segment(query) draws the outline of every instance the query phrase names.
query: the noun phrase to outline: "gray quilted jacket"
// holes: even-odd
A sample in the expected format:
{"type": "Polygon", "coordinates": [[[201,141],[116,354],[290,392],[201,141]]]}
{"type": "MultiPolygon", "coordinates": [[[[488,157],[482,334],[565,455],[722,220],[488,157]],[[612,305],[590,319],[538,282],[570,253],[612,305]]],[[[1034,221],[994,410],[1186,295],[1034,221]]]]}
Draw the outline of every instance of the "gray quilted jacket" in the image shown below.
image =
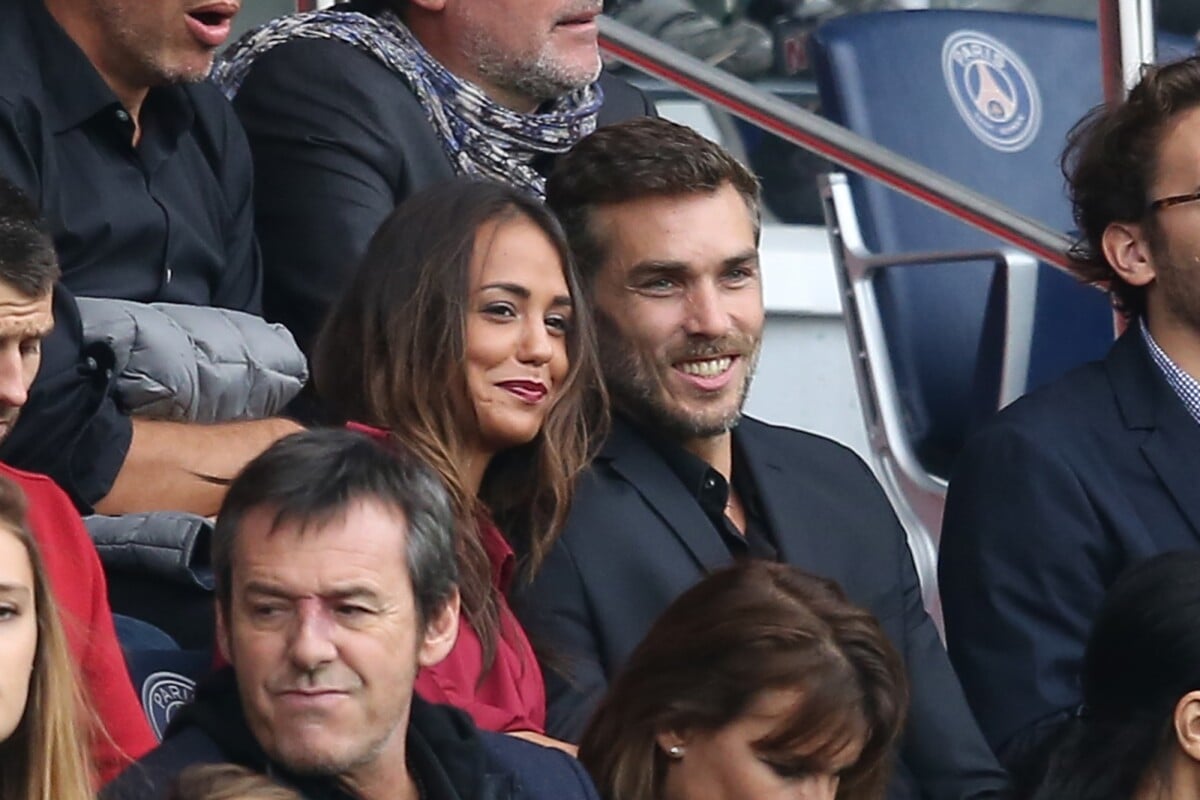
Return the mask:
{"type": "Polygon", "coordinates": [[[267,417],[279,413],[304,385],[308,375],[306,361],[289,331],[281,324],[271,324],[254,315],[233,310],[166,303],[148,304],[112,299],[77,298],[86,342],[104,341],[116,354],[117,392],[122,406],[133,415],[175,421],[218,422],[267,417]]]}
{"type": "MultiPolygon", "coordinates": [[[[289,331],[283,325],[271,324],[254,315],[231,310],[164,303],[144,304],[125,300],[77,298],[86,342],[103,341],[115,352],[116,389],[121,405],[132,415],[157,419],[205,423],[262,418],[279,413],[303,386],[307,378],[307,363],[289,331]]],[[[153,574],[177,582],[211,589],[207,550],[212,523],[203,517],[179,512],[157,512],[116,517],[94,516],[85,520],[105,566],[153,574]]]]}

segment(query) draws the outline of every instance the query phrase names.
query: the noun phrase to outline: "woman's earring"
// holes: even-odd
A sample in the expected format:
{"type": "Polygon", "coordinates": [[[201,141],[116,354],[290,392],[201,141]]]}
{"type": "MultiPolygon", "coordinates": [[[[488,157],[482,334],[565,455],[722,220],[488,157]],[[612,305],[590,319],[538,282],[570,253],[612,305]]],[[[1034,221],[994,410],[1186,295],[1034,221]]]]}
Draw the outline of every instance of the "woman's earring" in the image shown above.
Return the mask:
{"type": "Polygon", "coordinates": [[[669,756],[674,759],[680,759],[684,756],[685,750],[681,745],[672,745],[667,751],[669,756]]]}

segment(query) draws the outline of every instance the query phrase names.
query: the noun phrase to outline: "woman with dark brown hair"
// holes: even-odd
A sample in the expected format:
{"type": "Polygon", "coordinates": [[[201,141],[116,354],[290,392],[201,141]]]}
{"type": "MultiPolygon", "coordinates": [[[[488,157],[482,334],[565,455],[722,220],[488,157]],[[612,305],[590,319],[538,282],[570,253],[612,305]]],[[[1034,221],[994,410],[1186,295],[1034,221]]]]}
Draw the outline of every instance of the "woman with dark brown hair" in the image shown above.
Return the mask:
{"type": "Polygon", "coordinates": [[[528,641],[504,599],[514,568],[513,545],[528,555],[528,568],[535,570],[564,523],[575,479],[586,464],[606,414],[591,320],[580,300],[580,285],[559,223],[540,202],[501,184],[459,179],[424,190],[403,203],[381,226],[349,287],[332,311],[318,340],[312,366],[321,403],[335,418],[395,439],[436,467],[452,496],[459,522],[459,567],[464,616],[455,650],[446,661],[420,674],[416,689],[425,699],[461,706],[486,730],[542,732],[545,720],[545,699],[540,670],[528,641]]]}
{"type": "Polygon", "coordinates": [[[580,743],[579,756],[606,800],[873,800],[884,796],[889,767],[907,707],[907,683],[899,657],[870,613],[851,605],[837,584],[783,564],[751,560],[714,574],[684,593],[663,613],[630,658],[593,717],[580,743]]]}
{"type": "Polygon", "coordinates": [[[93,797],[93,775],[84,734],[90,727],[74,666],[43,564],[26,521],[26,501],[19,487],[6,478],[0,477],[0,798],[7,800],[88,800],[93,797]]]}

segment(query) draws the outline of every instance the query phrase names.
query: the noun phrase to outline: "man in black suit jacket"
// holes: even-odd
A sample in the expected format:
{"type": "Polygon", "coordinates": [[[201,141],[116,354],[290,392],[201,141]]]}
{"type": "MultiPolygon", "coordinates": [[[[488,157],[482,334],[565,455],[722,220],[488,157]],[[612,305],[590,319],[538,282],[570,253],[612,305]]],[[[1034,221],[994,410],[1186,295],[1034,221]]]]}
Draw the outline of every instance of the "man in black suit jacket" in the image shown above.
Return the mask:
{"type": "Polygon", "coordinates": [[[532,638],[553,656],[547,670],[548,728],[557,736],[576,739],[611,679],[657,616],[674,598],[710,571],[749,556],[786,561],[840,581],[851,598],[877,615],[909,667],[914,697],[893,797],[959,798],[991,796],[1005,781],[972,718],[926,611],[904,533],[871,472],[850,450],[820,437],[739,417],[759,350],[764,317],[758,260],[758,188],[756,180],[726,152],[687,128],[648,118],[622,123],[593,133],[561,160],[548,185],[548,201],[563,221],[596,308],[605,378],[616,408],[615,426],[598,460],[581,481],[566,529],[517,606],[532,638]]]}
{"type": "Polygon", "coordinates": [[[1123,105],[1094,114],[1075,129],[1064,157],[1075,214],[1083,230],[1072,257],[1080,279],[1107,284],[1130,325],[1104,361],[1083,367],[1006,408],[972,438],[951,479],[942,534],[939,575],[950,655],[988,740],[1011,770],[1025,772],[1044,737],[1077,710],[1081,694],[1078,677],[1087,635],[1106,591],[1126,566],[1156,553],[1200,546],[1200,288],[1200,68],[1194,58],[1149,72],[1123,105]]]}

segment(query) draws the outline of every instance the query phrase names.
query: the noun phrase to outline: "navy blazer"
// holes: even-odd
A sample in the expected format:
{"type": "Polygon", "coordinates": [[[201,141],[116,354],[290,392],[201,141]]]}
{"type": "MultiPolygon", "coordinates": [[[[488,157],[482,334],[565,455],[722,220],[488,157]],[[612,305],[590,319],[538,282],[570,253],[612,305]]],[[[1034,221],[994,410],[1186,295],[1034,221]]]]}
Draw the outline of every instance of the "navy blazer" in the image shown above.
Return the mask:
{"type": "Polygon", "coordinates": [[[1040,737],[1070,715],[1080,702],[1078,673],[1090,627],[1105,593],[1126,566],[1160,552],[1200,547],[1200,429],[1151,359],[1136,324],[1114,345],[1105,360],[1086,365],[1018,401],[995,417],[969,442],[953,474],[944,517],[939,574],[950,656],[986,736],[1003,760],[1015,765],[1040,737]]]}
{"type": "MultiPolygon", "coordinates": [[[[905,660],[912,683],[913,702],[893,797],[920,796],[934,800],[985,797],[1004,786],[1005,779],[972,719],[935,629],[922,604],[919,584],[903,531],[875,478],[855,453],[825,438],[744,418],[733,434],[754,482],[782,560],[838,581],[853,601],[873,611],[905,660]]],[[[710,572],[733,563],[719,532],[665,461],[626,423],[618,419],[600,456],[581,481],[565,531],[531,584],[515,597],[516,610],[535,643],[571,669],[565,678],[547,666],[548,733],[576,741],[608,684],[661,611],[680,594],[710,572]]]]}

